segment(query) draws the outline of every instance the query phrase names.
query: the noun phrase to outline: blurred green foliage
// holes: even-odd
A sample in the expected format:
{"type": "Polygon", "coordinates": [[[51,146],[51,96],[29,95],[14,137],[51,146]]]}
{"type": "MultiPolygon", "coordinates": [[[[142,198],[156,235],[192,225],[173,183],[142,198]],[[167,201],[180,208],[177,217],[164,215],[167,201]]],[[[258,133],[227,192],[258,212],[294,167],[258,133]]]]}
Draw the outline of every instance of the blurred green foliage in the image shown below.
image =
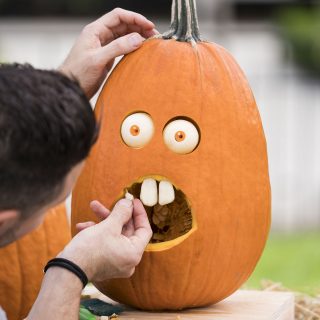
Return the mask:
{"type": "Polygon", "coordinates": [[[318,233],[287,235],[272,235],[268,241],[262,257],[257,266],[255,271],[246,284],[246,287],[253,288],[259,288],[262,279],[266,279],[281,283],[286,287],[292,290],[296,290],[310,294],[320,294],[320,232],[318,233]]]}
{"type": "Polygon", "coordinates": [[[282,34],[292,47],[293,57],[299,65],[319,75],[320,75],[320,5],[319,7],[303,8],[288,8],[278,13],[277,18],[281,28],[282,34]]]}

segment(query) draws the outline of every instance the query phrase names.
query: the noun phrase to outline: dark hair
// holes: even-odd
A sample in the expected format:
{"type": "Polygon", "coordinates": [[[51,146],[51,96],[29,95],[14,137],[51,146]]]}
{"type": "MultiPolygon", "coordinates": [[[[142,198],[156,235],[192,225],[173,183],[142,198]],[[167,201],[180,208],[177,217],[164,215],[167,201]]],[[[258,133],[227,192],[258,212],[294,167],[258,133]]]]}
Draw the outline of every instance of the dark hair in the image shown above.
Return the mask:
{"type": "Polygon", "coordinates": [[[56,71],[38,70],[29,65],[11,64],[1,64],[0,69],[0,210],[13,209],[28,212],[47,204],[57,197],[62,190],[66,176],[74,166],[86,158],[97,136],[97,124],[90,103],[77,83],[56,71]]]}

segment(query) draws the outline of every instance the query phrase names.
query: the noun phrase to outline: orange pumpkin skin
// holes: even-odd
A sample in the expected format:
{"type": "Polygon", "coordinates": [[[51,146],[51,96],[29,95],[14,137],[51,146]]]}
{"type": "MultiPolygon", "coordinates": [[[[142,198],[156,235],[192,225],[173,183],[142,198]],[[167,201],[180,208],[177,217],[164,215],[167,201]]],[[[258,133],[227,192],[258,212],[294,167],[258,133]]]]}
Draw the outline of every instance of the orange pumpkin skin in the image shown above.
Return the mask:
{"type": "Polygon", "coordinates": [[[115,279],[95,284],[104,293],[117,301],[146,310],[179,309],[216,303],[234,292],[246,281],[253,270],[264,248],[270,225],[270,190],[266,143],[260,118],[255,101],[244,74],[230,54],[224,49],[216,44],[200,42],[195,45],[171,40],[154,39],[145,42],[142,48],[124,58],[112,73],[101,93],[96,106],[97,117],[102,113],[100,108],[104,107],[100,137],[90,156],[73,194],[72,211],[73,235],[76,231],[74,227],[76,223],[95,219],[89,208],[89,201],[97,199],[108,207],[112,207],[124,188],[140,177],[151,175],[161,175],[166,177],[185,193],[191,205],[197,229],[181,243],[170,248],[156,251],[147,250],[131,279],[115,279]],[[197,149],[190,154],[180,155],[168,150],[163,141],[162,131],[168,120],[180,116],[189,117],[197,123],[201,132],[201,140],[197,149]],[[120,135],[121,124],[127,115],[136,111],[144,111],[152,117],[155,127],[154,136],[148,145],[140,149],[132,149],[124,144],[120,135]]]}
{"type": "Polygon", "coordinates": [[[0,305],[7,313],[8,320],[20,320],[25,318],[28,314],[39,292],[43,276],[43,269],[48,260],[56,256],[64,247],[69,242],[71,237],[69,224],[67,220],[66,211],[64,205],[62,205],[49,211],[42,225],[31,233],[11,244],[5,247],[0,249],[0,305]]]}

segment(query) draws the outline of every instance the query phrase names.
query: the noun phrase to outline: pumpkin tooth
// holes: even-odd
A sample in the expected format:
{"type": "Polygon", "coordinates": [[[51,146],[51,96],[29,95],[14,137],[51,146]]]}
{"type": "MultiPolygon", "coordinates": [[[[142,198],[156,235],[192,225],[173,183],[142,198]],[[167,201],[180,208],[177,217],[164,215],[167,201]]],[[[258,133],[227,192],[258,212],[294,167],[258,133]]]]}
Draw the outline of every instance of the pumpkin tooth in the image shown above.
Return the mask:
{"type": "Polygon", "coordinates": [[[158,200],[157,184],[155,179],[150,178],[148,178],[144,180],[141,186],[140,199],[144,205],[151,207],[157,204],[158,200]]]}
{"type": "Polygon", "coordinates": [[[134,200],[134,196],[130,193],[129,194],[128,190],[126,190],[125,197],[127,199],[131,201],[133,201],[134,200]]]}
{"type": "Polygon", "coordinates": [[[164,181],[166,180],[159,182],[159,204],[163,206],[164,205],[171,203],[175,200],[175,192],[172,184],[168,181],[164,181]]]}

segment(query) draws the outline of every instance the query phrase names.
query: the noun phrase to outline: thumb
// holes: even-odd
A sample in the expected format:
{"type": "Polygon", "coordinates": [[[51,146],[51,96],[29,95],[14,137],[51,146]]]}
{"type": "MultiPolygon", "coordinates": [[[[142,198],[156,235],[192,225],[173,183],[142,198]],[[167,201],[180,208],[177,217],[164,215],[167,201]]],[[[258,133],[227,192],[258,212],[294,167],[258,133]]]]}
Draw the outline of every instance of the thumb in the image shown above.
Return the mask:
{"type": "Polygon", "coordinates": [[[131,200],[126,199],[122,199],[117,202],[112,211],[108,219],[107,219],[111,225],[112,224],[114,231],[121,234],[124,225],[127,224],[132,217],[133,209],[133,204],[131,200]]]}
{"type": "Polygon", "coordinates": [[[98,58],[99,61],[103,64],[107,64],[115,58],[122,55],[127,54],[139,48],[142,44],[145,39],[138,33],[132,33],[118,38],[114,40],[107,45],[99,49],[98,58]]]}

